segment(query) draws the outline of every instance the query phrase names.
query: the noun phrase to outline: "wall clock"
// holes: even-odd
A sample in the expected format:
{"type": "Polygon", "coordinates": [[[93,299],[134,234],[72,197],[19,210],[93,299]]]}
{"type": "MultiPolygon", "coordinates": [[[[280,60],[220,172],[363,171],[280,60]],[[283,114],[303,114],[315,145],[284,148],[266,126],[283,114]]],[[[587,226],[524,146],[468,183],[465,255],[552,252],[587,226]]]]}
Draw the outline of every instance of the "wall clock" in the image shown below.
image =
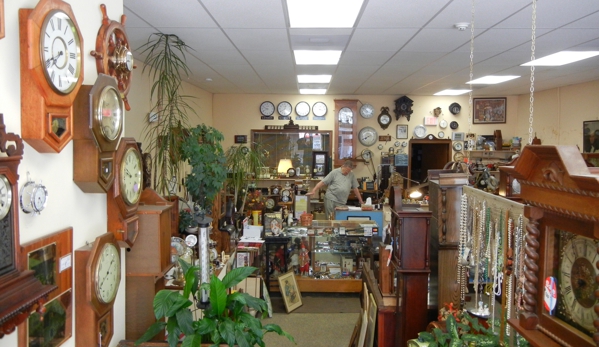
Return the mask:
{"type": "Polygon", "coordinates": [[[458,141],[459,142],[454,142],[452,146],[455,151],[461,151],[463,148],[463,143],[458,141]]]}
{"type": "Polygon", "coordinates": [[[97,345],[108,346],[114,333],[113,314],[113,305],[121,280],[121,273],[120,250],[113,233],[106,233],[96,238],[93,244],[75,250],[75,297],[76,325],[77,330],[76,337],[76,346],[93,346],[97,345]]]}
{"type": "Polygon", "coordinates": [[[414,138],[421,139],[425,137],[427,132],[426,128],[422,125],[416,125],[413,131],[414,138]]]}
{"type": "Polygon", "coordinates": [[[441,129],[445,129],[447,126],[448,125],[446,120],[445,119],[441,119],[439,122],[439,126],[441,129]]]}
{"type": "Polygon", "coordinates": [[[599,210],[595,208],[599,191],[599,175],[590,171],[586,166],[583,157],[576,146],[539,146],[525,146],[516,164],[503,169],[519,181],[521,188],[520,197],[525,205],[524,214],[528,221],[526,228],[527,234],[525,240],[526,266],[524,287],[528,290],[524,297],[523,310],[518,318],[510,319],[509,323],[528,341],[541,342],[543,346],[563,345],[587,347],[597,345],[593,339],[599,319],[596,313],[598,307],[595,289],[599,284],[596,263],[599,256],[598,247],[599,210]],[[551,314],[545,307],[546,281],[552,278],[555,284],[557,304],[551,314]]]}
{"type": "Polygon", "coordinates": [[[70,5],[62,0],[41,0],[34,9],[19,9],[21,98],[21,128],[23,139],[39,152],[60,152],[73,137],[72,105],[83,80],[83,64],[81,53],[83,46],[83,39],[70,5]]]}
{"type": "Polygon", "coordinates": [[[82,85],[74,104],[73,169],[73,180],[81,190],[87,193],[102,193],[108,191],[114,182],[114,155],[122,134],[125,110],[125,106],[115,78],[104,74],[99,74],[94,85],[82,85]]]}
{"type": "Polygon", "coordinates": [[[314,116],[321,117],[325,116],[327,112],[327,107],[325,103],[323,102],[316,102],[312,107],[312,111],[314,115],[314,116]]]}
{"type": "Polygon", "coordinates": [[[454,115],[455,115],[459,114],[461,110],[461,106],[457,103],[453,102],[449,107],[449,111],[454,115]]]}
{"type": "Polygon", "coordinates": [[[131,138],[122,138],[115,155],[115,169],[114,167],[115,178],[113,186],[107,193],[107,199],[108,231],[114,233],[117,239],[126,242],[129,246],[133,246],[138,233],[139,222],[136,214],[142,189],[143,175],[143,166],[141,156],[135,139],[131,138]]]}
{"type": "Polygon", "coordinates": [[[310,105],[306,102],[305,101],[301,101],[296,105],[295,110],[296,114],[301,117],[305,117],[309,115],[310,111],[310,105]]]}
{"type": "Polygon", "coordinates": [[[374,107],[370,104],[363,104],[360,108],[360,114],[363,118],[368,119],[374,116],[374,107]]]}
{"type": "Polygon", "coordinates": [[[409,122],[410,118],[410,117],[413,112],[412,110],[413,102],[411,99],[406,96],[403,96],[395,100],[395,107],[394,112],[396,116],[396,121],[397,119],[398,121],[401,116],[405,116],[409,122]]]}
{"type": "Polygon", "coordinates": [[[118,88],[127,111],[131,109],[127,99],[127,95],[129,91],[132,79],[132,72],[135,67],[133,55],[130,48],[125,28],[126,15],[122,14],[120,22],[112,20],[108,17],[105,4],[101,4],[100,8],[103,16],[102,20],[102,24],[98,32],[96,40],[96,49],[89,53],[96,58],[96,66],[98,74],[103,73],[115,77],[118,83],[118,88]]]}
{"type": "Polygon", "coordinates": [[[377,142],[378,138],[378,134],[376,130],[373,128],[368,126],[361,129],[358,134],[358,139],[362,145],[366,146],[367,147],[371,146],[377,142]]]}
{"type": "Polygon", "coordinates": [[[18,167],[22,159],[24,146],[21,138],[13,133],[6,133],[2,113],[0,115],[0,162],[0,199],[2,216],[0,220],[0,246],[2,253],[0,260],[0,308],[0,337],[13,332],[17,326],[27,319],[35,306],[40,315],[43,314],[44,304],[49,294],[57,287],[52,285],[43,285],[34,275],[33,271],[24,271],[26,266],[21,259],[19,223],[18,183],[18,167]]]}
{"type": "Polygon", "coordinates": [[[391,122],[391,117],[389,113],[389,108],[387,107],[381,107],[381,112],[379,115],[377,120],[382,129],[387,129],[391,122]]]}
{"type": "Polygon", "coordinates": [[[372,151],[369,149],[364,149],[363,151],[362,149],[361,155],[365,162],[368,163],[372,159],[373,155],[372,151]]]}
{"type": "Polygon", "coordinates": [[[291,115],[292,111],[292,106],[289,102],[285,101],[281,102],[277,105],[277,110],[278,114],[282,117],[287,117],[291,115]]]}
{"type": "Polygon", "coordinates": [[[31,213],[40,214],[46,206],[48,196],[48,192],[46,188],[43,184],[34,182],[28,178],[28,180],[21,189],[20,194],[20,205],[23,212],[28,214],[31,213]]]}
{"type": "Polygon", "coordinates": [[[260,113],[263,115],[261,116],[269,117],[273,115],[275,111],[275,107],[273,103],[269,101],[265,101],[261,103],[260,108],[260,113]]]}

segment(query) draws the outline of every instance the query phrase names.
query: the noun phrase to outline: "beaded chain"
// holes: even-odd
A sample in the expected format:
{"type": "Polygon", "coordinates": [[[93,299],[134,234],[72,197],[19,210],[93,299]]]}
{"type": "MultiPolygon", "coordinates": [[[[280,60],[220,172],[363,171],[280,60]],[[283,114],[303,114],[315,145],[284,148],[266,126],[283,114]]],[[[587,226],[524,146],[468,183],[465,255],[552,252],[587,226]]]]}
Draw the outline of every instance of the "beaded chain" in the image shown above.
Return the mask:
{"type": "MultiPolygon", "coordinates": [[[[513,276],[517,282],[516,283],[516,291],[515,289],[516,297],[515,296],[516,304],[515,302],[516,309],[516,316],[520,316],[519,315],[522,309],[522,303],[523,297],[525,290],[523,285],[524,261],[524,253],[522,248],[524,235],[523,234],[523,216],[519,214],[518,218],[517,225],[515,229],[514,246],[514,272],[513,276]]],[[[517,346],[520,346],[520,339],[516,338],[517,346]]]]}
{"type": "Polygon", "coordinates": [[[458,283],[460,290],[460,307],[464,308],[465,298],[467,287],[466,271],[468,267],[468,254],[466,253],[467,231],[468,207],[468,198],[466,194],[463,194],[461,198],[460,221],[459,257],[458,268],[458,283]]]}
{"type": "MultiPolygon", "coordinates": [[[[507,243],[506,247],[508,250],[508,262],[506,265],[507,282],[506,287],[506,315],[507,319],[511,319],[511,308],[513,304],[513,277],[512,273],[513,259],[513,248],[512,244],[514,228],[512,218],[507,218],[507,243]]],[[[505,325],[506,329],[506,336],[510,336],[510,328],[507,324],[505,325]]]]}

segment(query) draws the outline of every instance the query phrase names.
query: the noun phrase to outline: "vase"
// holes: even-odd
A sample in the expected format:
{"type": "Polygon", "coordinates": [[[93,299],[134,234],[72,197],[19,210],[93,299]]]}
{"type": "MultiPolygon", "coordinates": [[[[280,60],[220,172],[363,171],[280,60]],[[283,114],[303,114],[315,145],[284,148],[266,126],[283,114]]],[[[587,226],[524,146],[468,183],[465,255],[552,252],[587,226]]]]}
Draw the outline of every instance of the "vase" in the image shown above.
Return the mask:
{"type": "Polygon", "coordinates": [[[259,226],[261,225],[261,221],[262,211],[260,210],[253,210],[252,213],[253,225],[255,226],[259,226]]]}

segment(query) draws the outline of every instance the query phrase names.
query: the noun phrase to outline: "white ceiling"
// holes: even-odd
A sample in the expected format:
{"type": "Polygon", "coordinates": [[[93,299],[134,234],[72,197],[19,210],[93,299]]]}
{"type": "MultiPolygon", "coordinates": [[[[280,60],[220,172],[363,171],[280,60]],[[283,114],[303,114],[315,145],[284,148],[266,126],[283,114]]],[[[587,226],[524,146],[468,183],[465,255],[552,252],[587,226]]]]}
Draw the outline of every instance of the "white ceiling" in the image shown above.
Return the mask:
{"type": "MultiPolygon", "coordinates": [[[[469,80],[471,30],[458,31],[453,24],[472,21],[472,0],[365,0],[353,29],[289,29],[285,0],[124,0],[127,32],[136,60],[144,60],[139,49],[152,33],[176,34],[192,48],[187,57],[192,72],[189,82],[211,93],[274,94],[299,94],[296,75],[328,73],[333,75],[327,95],[430,95],[447,88],[469,88],[464,83],[469,80]],[[338,66],[295,66],[292,49],[343,49],[338,66]],[[311,43],[310,39],[328,39],[328,43],[311,43]]],[[[490,96],[524,94],[530,91],[530,68],[519,66],[531,59],[532,3],[526,0],[488,0],[474,2],[474,79],[488,74],[521,75],[518,79],[492,86],[475,86],[474,96],[490,96]]],[[[599,50],[599,0],[539,0],[537,4],[535,57],[539,58],[561,50],[599,50]]],[[[599,79],[599,56],[561,67],[536,67],[534,83],[536,91],[599,79]]]]}

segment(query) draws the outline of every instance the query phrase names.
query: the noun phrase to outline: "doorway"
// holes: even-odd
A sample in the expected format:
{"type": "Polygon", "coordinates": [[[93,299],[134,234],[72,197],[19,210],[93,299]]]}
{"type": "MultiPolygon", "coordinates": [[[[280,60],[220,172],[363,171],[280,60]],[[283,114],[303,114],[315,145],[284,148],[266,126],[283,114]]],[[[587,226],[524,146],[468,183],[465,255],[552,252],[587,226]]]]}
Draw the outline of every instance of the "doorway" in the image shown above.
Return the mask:
{"type": "Polygon", "coordinates": [[[438,139],[432,135],[428,135],[426,139],[412,139],[409,143],[409,153],[410,157],[408,165],[408,178],[413,181],[408,181],[407,186],[416,185],[415,181],[422,183],[428,178],[428,170],[435,169],[443,169],[446,163],[450,162],[452,157],[452,141],[448,139],[438,139]]]}

